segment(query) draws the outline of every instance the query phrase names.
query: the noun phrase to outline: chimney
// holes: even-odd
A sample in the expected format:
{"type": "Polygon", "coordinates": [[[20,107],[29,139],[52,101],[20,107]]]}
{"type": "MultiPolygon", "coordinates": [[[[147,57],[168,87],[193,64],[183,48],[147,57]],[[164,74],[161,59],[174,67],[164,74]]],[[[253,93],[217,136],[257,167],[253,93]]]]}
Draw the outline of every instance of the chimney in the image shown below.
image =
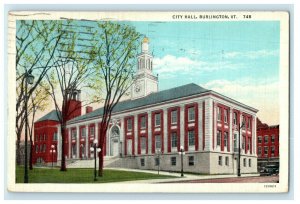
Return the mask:
{"type": "Polygon", "coordinates": [[[86,114],[92,112],[93,110],[94,109],[90,106],[86,106],[86,114]]]}

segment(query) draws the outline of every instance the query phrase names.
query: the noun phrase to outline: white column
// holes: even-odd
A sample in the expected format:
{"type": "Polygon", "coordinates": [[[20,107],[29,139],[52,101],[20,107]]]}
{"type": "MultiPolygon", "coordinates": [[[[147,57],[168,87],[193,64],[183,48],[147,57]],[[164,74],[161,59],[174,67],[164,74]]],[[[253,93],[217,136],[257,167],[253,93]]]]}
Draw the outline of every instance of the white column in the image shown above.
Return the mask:
{"type": "Polygon", "coordinates": [[[76,129],[76,137],[77,135],[76,140],[76,147],[77,145],[76,150],[76,158],[79,159],[80,145],[80,136],[79,131],[80,133],[79,128],[79,127],[77,124],[76,129]]]}
{"type": "Polygon", "coordinates": [[[89,140],[88,135],[88,124],[86,124],[85,129],[85,136],[86,134],[85,139],[85,155],[87,159],[88,157],[88,152],[89,150],[88,143],[89,145],[88,140],[89,140]]]}
{"type": "Polygon", "coordinates": [[[163,135],[164,133],[164,140],[161,142],[164,142],[164,153],[167,152],[168,148],[168,128],[167,126],[168,122],[167,124],[168,120],[167,110],[165,107],[163,110],[163,119],[162,124],[164,128],[163,135]]]}
{"type": "Polygon", "coordinates": [[[202,125],[204,121],[203,120],[203,101],[199,101],[198,104],[198,139],[199,143],[198,148],[199,146],[199,151],[203,151],[203,127],[202,125]]]}
{"type": "Polygon", "coordinates": [[[137,151],[138,145],[137,146],[138,142],[138,128],[137,130],[138,126],[138,116],[137,114],[134,118],[134,155],[137,155],[137,151]]]}
{"type": "Polygon", "coordinates": [[[252,122],[252,155],[257,156],[256,145],[256,117],[254,114],[252,122]]]}
{"type": "Polygon", "coordinates": [[[230,107],[229,116],[229,133],[228,133],[230,138],[228,142],[230,143],[230,152],[233,152],[233,145],[234,145],[233,141],[233,137],[234,137],[232,129],[233,119],[233,107],[230,107]]]}
{"type": "Polygon", "coordinates": [[[152,139],[151,141],[152,137],[152,133],[151,122],[151,112],[149,111],[147,112],[148,116],[148,134],[147,132],[148,136],[148,154],[151,154],[152,150],[152,139]]]}
{"type": "Polygon", "coordinates": [[[70,130],[72,129],[70,126],[69,131],[69,135],[68,133],[69,137],[69,157],[71,160],[72,156],[72,147],[71,149],[72,145],[72,134],[71,136],[72,131],[70,130]]]}
{"type": "Polygon", "coordinates": [[[216,143],[216,105],[215,107],[212,99],[206,99],[205,102],[205,142],[205,151],[215,151],[216,143]],[[214,112],[214,122],[213,119],[213,110],[214,112]],[[213,141],[214,138],[214,143],[213,145],[213,141]],[[214,144],[214,148],[213,146],[214,144]]]}
{"type": "Polygon", "coordinates": [[[61,144],[62,146],[61,141],[62,141],[61,138],[61,127],[59,124],[57,127],[57,159],[60,160],[61,160],[61,144]]]}
{"type": "Polygon", "coordinates": [[[184,121],[185,117],[184,112],[184,105],[181,105],[180,108],[180,146],[183,146],[184,148],[184,132],[185,134],[184,127],[184,121]]]}

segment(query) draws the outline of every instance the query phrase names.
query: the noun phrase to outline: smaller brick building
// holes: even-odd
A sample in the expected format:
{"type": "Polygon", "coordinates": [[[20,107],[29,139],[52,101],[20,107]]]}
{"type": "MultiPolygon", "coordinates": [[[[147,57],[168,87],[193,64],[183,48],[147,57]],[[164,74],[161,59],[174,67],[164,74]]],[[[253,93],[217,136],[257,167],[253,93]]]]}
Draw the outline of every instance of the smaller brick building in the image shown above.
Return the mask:
{"type": "Polygon", "coordinates": [[[262,123],[258,118],[257,121],[257,146],[258,166],[259,170],[267,165],[277,165],[279,168],[279,125],[274,125],[270,126],[264,123],[262,123]]]}

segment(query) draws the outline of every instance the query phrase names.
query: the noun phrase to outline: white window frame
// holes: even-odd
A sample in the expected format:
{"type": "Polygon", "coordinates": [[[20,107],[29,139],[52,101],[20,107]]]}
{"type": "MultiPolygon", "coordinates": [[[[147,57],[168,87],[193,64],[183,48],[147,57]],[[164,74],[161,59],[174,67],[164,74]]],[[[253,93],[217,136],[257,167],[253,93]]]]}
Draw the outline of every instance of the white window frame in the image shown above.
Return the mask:
{"type": "Polygon", "coordinates": [[[229,166],[229,157],[227,155],[225,158],[225,165],[228,166],[229,166]]]}
{"type": "Polygon", "coordinates": [[[161,149],[162,147],[162,142],[161,139],[162,141],[161,135],[155,135],[155,149],[161,149]],[[156,139],[160,138],[159,139],[159,140],[156,139]],[[159,147],[158,145],[159,143],[159,147]]]}
{"type": "Polygon", "coordinates": [[[161,126],[161,113],[155,113],[155,127],[157,127],[161,126]]]}
{"type": "Polygon", "coordinates": [[[227,147],[228,145],[228,132],[224,132],[224,147],[227,147]]]}
{"type": "Polygon", "coordinates": [[[234,125],[237,125],[237,113],[235,111],[233,114],[233,121],[234,125]]]}
{"type": "Polygon", "coordinates": [[[146,129],[146,116],[144,115],[143,116],[142,115],[140,119],[141,125],[141,129],[146,129]]]}
{"type": "Polygon", "coordinates": [[[221,145],[222,131],[218,130],[217,131],[217,146],[220,146],[221,145]]]}
{"type": "Polygon", "coordinates": [[[228,110],[226,109],[224,109],[224,123],[228,123],[228,110]]]}
{"type": "Polygon", "coordinates": [[[193,107],[189,107],[188,110],[188,120],[189,122],[194,121],[195,121],[195,106],[191,106],[193,107]]]}
{"type": "Polygon", "coordinates": [[[178,143],[178,137],[177,132],[171,132],[171,147],[173,148],[177,147],[178,143]],[[173,146],[174,140],[175,137],[176,144],[177,145],[173,146]]]}
{"type": "Polygon", "coordinates": [[[81,130],[81,137],[84,137],[85,139],[86,135],[86,128],[84,126],[81,130]],[[84,133],[84,134],[83,135],[83,133],[84,133]]]}
{"type": "Polygon", "coordinates": [[[171,113],[171,124],[177,124],[177,110],[172,110],[171,113]]]}
{"type": "Polygon", "coordinates": [[[221,108],[219,107],[217,107],[217,121],[221,121],[221,108]]]}
{"type": "Polygon", "coordinates": [[[133,119],[129,118],[127,120],[127,131],[132,131],[132,120],[133,119]]]}
{"type": "Polygon", "coordinates": [[[219,156],[218,159],[218,165],[221,166],[222,166],[222,156],[219,156]]]}
{"type": "Polygon", "coordinates": [[[189,130],[188,133],[188,146],[195,146],[195,130],[189,130]],[[191,136],[193,136],[193,144],[191,144],[190,137],[191,136]],[[191,134],[192,133],[194,134],[191,134]]]}

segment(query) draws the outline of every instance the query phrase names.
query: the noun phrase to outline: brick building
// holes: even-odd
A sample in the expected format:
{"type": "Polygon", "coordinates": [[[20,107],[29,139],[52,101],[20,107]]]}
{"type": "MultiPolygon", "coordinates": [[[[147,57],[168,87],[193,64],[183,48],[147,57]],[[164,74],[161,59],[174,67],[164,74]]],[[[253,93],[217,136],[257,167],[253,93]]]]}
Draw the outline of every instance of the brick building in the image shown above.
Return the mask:
{"type": "MultiPolygon", "coordinates": [[[[166,90],[158,91],[158,78],[153,75],[152,57],[148,50],[149,43],[148,38],[143,39],[141,53],[138,57],[138,65],[134,83],[131,90],[131,99],[123,101],[117,104],[112,114],[110,127],[107,132],[104,152],[105,158],[104,165],[109,166],[108,159],[114,159],[110,166],[145,169],[156,169],[159,162],[161,170],[174,171],[180,171],[181,163],[179,151],[182,145],[185,152],[183,164],[185,171],[192,172],[214,174],[225,173],[232,174],[237,172],[238,141],[241,143],[241,173],[248,173],[257,172],[256,127],[256,116],[257,110],[230,98],[192,83],[166,90]],[[241,132],[241,140],[239,140],[239,126],[243,121],[245,125],[241,132]],[[161,153],[158,160],[158,149],[161,153]]],[[[81,114],[68,121],[67,126],[68,138],[66,142],[67,150],[65,156],[68,160],[90,160],[94,156],[89,152],[94,139],[99,136],[99,126],[103,109],[93,110],[88,106],[85,114],[81,114]]],[[[45,163],[49,162],[49,147],[53,143],[57,149],[57,161],[61,159],[61,142],[59,126],[54,124],[56,120],[51,112],[36,122],[35,130],[40,130],[35,132],[35,138],[40,138],[35,144],[44,151],[44,155],[40,153],[40,157],[45,163]]],[[[35,155],[39,155],[38,150],[35,155]]]]}
{"type": "Polygon", "coordinates": [[[277,165],[279,168],[279,125],[276,125],[270,126],[261,122],[258,118],[257,120],[257,147],[258,163],[258,167],[259,169],[266,166],[267,165],[277,165]]]}

